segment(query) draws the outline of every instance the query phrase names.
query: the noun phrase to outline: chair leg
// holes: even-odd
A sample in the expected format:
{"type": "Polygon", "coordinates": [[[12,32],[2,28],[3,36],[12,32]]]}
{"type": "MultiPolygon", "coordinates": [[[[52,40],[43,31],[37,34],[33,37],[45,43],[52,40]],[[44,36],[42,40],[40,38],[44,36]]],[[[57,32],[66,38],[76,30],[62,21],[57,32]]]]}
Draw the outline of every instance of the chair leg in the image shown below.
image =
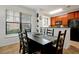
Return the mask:
{"type": "Polygon", "coordinates": [[[19,53],[21,53],[21,47],[20,45],[19,53]]]}
{"type": "Polygon", "coordinates": [[[22,47],[21,43],[20,46],[19,53],[21,53],[22,47]]]}
{"type": "Polygon", "coordinates": [[[21,47],[20,45],[19,53],[21,53],[21,47]]]}
{"type": "Polygon", "coordinates": [[[23,46],[22,54],[25,54],[25,46],[23,46]]]}
{"type": "Polygon", "coordinates": [[[60,50],[59,49],[58,54],[63,54],[63,52],[64,51],[60,50]]]}

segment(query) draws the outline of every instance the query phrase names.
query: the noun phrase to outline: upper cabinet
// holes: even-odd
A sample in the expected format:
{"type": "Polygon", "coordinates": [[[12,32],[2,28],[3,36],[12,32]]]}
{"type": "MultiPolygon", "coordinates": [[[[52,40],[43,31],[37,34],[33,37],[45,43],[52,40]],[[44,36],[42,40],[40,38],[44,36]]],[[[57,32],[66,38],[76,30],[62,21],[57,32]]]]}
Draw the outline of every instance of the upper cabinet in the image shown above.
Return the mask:
{"type": "Polygon", "coordinates": [[[69,19],[70,20],[74,20],[72,19],[77,20],[79,19],[79,11],[74,11],[76,12],[71,12],[67,14],[60,16],[51,17],[51,21],[50,22],[51,27],[56,26],[56,22],[59,21],[63,22],[62,23],[62,25],[67,26],[68,24],[69,19]]]}
{"type": "Polygon", "coordinates": [[[51,26],[55,26],[56,18],[57,17],[52,17],[50,22],[51,24],[51,26]]]}
{"type": "Polygon", "coordinates": [[[68,15],[64,15],[61,17],[62,25],[67,26],[68,22],[68,15]]]}
{"type": "Polygon", "coordinates": [[[69,20],[74,19],[79,19],[79,11],[75,11],[75,12],[68,13],[68,18],[69,20]]]}
{"type": "Polygon", "coordinates": [[[67,19],[68,19],[67,15],[63,15],[61,16],[52,17],[51,20],[51,26],[55,26],[57,21],[61,21],[62,23],[62,25],[67,25],[67,19]]]}
{"type": "Polygon", "coordinates": [[[69,21],[70,19],[74,19],[74,15],[75,17],[74,12],[70,12],[72,13],[68,13],[68,17],[69,21]]]}

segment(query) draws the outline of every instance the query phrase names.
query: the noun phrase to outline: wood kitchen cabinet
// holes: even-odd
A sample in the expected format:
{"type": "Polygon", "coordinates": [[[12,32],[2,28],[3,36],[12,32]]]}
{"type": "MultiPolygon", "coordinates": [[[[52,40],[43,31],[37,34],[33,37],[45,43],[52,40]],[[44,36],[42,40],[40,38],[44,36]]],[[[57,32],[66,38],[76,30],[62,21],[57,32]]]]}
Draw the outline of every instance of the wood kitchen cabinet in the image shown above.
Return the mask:
{"type": "Polygon", "coordinates": [[[75,14],[75,19],[79,19],[79,11],[76,11],[75,14]]]}
{"type": "Polygon", "coordinates": [[[78,12],[74,12],[74,19],[77,19],[78,17],[78,12]]]}
{"type": "Polygon", "coordinates": [[[67,24],[68,26],[68,21],[71,20],[79,20],[79,11],[74,11],[76,12],[71,12],[67,14],[60,16],[51,17],[51,25],[54,26],[55,26],[56,21],[62,21],[62,25],[66,26],[67,24]]]}
{"type": "Polygon", "coordinates": [[[79,11],[77,11],[77,17],[79,20],[79,11]]]}
{"type": "Polygon", "coordinates": [[[64,16],[60,16],[52,17],[51,20],[51,24],[52,26],[56,26],[56,24],[54,24],[58,21],[61,21],[62,23],[62,25],[67,25],[67,18],[68,20],[67,15],[62,15],[64,16]]]}
{"type": "Polygon", "coordinates": [[[56,18],[57,17],[52,17],[51,20],[50,24],[51,22],[51,26],[55,26],[56,18]]]}
{"type": "Polygon", "coordinates": [[[63,15],[61,21],[62,19],[62,25],[66,26],[68,23],[68,16],[67,15],[63,15]]]}
{"type": "Polygon", "coordinates": [[[68,13],[68,19],[70,20],[75,18],[75,16],[74,12],[70,12],[72,13],[68,13]]]}
{"type": "Polygon", "coordinates": [[[68,13],[68,17],[69,21],[71,19],[79,19],[79,11],[75,11],[75,12],[68,13]]]}

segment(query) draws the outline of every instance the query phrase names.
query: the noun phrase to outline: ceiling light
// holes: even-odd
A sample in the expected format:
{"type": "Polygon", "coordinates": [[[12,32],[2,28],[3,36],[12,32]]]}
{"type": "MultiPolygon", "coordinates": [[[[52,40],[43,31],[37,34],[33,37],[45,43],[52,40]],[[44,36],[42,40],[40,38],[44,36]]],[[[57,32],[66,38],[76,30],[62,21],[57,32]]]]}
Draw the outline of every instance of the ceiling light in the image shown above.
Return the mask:
{"type": "Polygon", "coordinates": [[[59,9],[49,12],[49,14],[53,14],[58,13],[63,11],[62,7],[61,9],[60,7],[59,9]]]}

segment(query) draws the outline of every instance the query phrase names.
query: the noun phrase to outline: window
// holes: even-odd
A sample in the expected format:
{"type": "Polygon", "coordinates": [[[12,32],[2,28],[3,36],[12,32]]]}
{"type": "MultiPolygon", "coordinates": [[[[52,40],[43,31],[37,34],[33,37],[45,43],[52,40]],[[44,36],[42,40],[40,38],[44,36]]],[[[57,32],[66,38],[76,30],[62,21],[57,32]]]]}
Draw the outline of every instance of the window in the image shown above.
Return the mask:
{"type": "Polygon", "coordinates": [[[43,27],[49,27],[50,23],[50,21],[48,17],[43,17],[42,20],[43,27]]]}
{"type": "Polygon", "coordinates": [[[7,9],[6,12],[6,34],[11,34],[18,33],[19,32],[21,28],[20,29],[20,24],[22,24],[22,30],[23,32],[26,28],[28,31],[31,31],[31,16],[26,14],[21,13],[23,14],[20,16],[20,13],[16,11],[9,9],[7,9]],[[23,17],[21,18],[22,22],[20,21],[20,17],[23,17]]]}
{"type": "Polygon", "coordinates": [[[9,9],[6,10],[6,34],[14,34],[14,33],[18,33],[22,29],[23,32],[26,28],[28,31],[31,31],[31,16],[29,15],[21,13],[22,15],[21,16],[19,12],[9,9]],[[21,17],[21,20],[20,20],[20,17],[21,17]],[[20,28],[21,26],[22,28],[20,28]],[[22,22],[21,22],[22,21],[22,22]],[[21,24],[21,25],[20,24],[21,24]]]}
{"type": "Polygon", "coordinates": [[[23,14],[22,12],[22,31],[26,30],[25,29],[30,32],[31,32],[31,16],[26,14],[23,14]]]}
{"type": "Polygon", "coordinates": [[[6,34],[11,34],[18,33],[18,32],[20,29],[19,30],[20,26],[20,17],[19,12],[13,11],[15,10],[7,9],[6,12],[6,34]]]}

